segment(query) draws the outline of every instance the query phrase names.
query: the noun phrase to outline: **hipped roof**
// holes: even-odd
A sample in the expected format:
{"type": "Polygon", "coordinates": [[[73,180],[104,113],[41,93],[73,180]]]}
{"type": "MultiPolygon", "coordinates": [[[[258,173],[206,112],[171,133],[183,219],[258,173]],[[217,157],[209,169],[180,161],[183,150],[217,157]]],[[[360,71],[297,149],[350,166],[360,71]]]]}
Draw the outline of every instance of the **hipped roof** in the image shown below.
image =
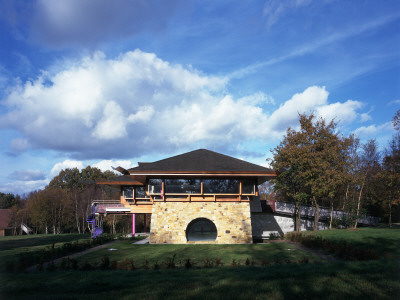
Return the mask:
{"type": "Polygon", "coordinates": [[[135,167],[128,170],[130,174],[157,172],[185,172],[208,173],[226,172],[229,173],[269,173],[272,175],[276,173],[271,169],[267,168],[232,157],[205,149],[200,149],[150,163],[139,163],[138,167],[135,167]]]}

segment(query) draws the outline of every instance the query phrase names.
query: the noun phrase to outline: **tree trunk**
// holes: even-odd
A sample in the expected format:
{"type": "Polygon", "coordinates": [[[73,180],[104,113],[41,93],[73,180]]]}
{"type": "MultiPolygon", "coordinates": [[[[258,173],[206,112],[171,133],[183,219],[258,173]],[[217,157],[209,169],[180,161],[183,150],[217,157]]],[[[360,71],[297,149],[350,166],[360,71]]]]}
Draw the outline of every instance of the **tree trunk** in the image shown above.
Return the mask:
{"type": "Polygon", "coordinates": [[[357,228],[359,215],[361,205],[361,201],[363,189],[365,181],[365,178],[361,186],[358,199],[357,205],[356,218],[354,228],[357,228]]]}
{"type": "Polygon", "coordinates": [[[332,229],[333,217],[333,201],[331,198],[330,207],[330,223],[329,228],[332,229]]]}
{"type": "Polygon", "coordinates": [[[115,231],[115,215],[113,215],[112,231],[112,235],[113,234],[117,233],[115,231]]]}
{"type": "Polygon", "coordinates": [[[351,184],[347,184],[347,186],[345,196],[344,202],[342,208],[342,210],[343,212],[347,203],[348,198],[349,186],[351,184]]]}
{"type": "Polygon", "coordinates": [[[390,193],[391,195],[390,194],[389,205],[389,228],[392,228],[392,193],[390,193]]]}
{"type": "Polygon", "coordinates": [[[76,192],[74,192],[75,204],[75,213],[76,225],[79,235],[81,232],[79,223],[78,210],[78,203],[77,199],[76,192]]]}
{"type": "Polygon", "coordinates": [[[301,230],[301,221],[300,216],[301,218],[300,203],[299,205],[296,201],[295,206],[295,210],[294,214],[295,220],[295,230],[296,232],[300,232],[301,230]]]}
{"type": "Polygon", "coordinates": [[[317,203],[315,196],[313,196],[313,204],[314,220],[314,231],[318,231],[319,214],[319,205],[317,203]]]}

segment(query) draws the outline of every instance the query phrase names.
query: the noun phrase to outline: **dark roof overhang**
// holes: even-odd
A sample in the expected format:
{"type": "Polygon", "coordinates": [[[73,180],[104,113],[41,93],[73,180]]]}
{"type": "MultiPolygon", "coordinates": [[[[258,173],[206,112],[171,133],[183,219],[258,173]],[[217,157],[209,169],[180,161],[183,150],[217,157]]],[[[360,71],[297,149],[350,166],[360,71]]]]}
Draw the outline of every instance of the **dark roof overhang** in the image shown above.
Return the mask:
{"type": "Polygon", "coordinates": [[[115,186],[130,185],[142,185],[144,184],[138,181],[133,177],[129,175],[123,175],[125,176],[121,176],[106,180],[101,180],[96,182],[96,184],[103,185],[111,185],[115,186]]]}

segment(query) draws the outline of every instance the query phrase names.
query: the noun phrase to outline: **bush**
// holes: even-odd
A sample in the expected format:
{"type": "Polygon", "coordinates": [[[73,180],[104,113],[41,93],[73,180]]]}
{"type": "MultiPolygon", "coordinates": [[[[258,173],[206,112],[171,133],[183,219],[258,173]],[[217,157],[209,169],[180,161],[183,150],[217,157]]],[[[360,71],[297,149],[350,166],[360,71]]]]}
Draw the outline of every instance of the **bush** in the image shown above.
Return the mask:
{"type": "Polygon", "coordinates": [[[104,256],[101,260],[100,267],[101,270],[106,270],[110,269],[110,260],[108,256],[104,256]]]}
{"type": "Polygon", "coordinates": [[[298,232],[293,232],[286,234],[285,239],[298,243],[310,248],[322,250],[336,255],[341,258],[348,260],[372,260],[379,259],[379,253],[374,249],[369,249],[367,250],[358,248],[354,245],[350,244],[345,241],[332,241],[323,239],[321,236],[310,235],[306,235],[302,233],[298,232]]]}

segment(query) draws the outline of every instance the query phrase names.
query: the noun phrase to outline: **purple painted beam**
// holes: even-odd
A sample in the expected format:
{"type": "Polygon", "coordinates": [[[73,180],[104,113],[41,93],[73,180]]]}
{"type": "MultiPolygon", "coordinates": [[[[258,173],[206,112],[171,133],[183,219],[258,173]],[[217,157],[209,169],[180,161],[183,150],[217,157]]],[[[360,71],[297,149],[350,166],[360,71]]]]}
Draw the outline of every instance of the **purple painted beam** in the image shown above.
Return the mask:
{"type": "Polygon", "coordinates": [[[135,215],[133,212],[132,217],[132,237],[135,237],[135,215]]]}

